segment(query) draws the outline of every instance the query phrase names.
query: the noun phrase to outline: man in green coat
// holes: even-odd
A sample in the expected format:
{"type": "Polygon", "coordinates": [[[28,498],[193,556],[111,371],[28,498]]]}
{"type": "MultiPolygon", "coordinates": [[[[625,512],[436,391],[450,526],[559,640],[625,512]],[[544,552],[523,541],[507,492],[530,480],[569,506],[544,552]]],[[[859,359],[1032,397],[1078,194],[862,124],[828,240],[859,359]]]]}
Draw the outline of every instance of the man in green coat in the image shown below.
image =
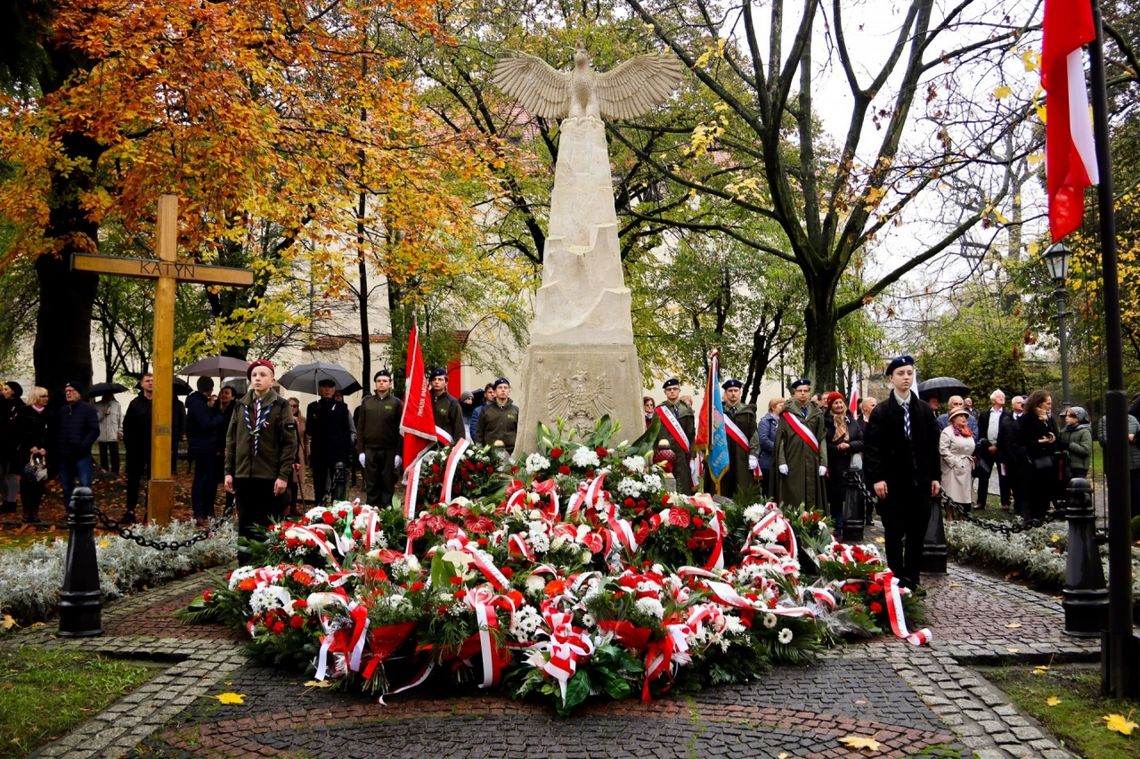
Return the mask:
{"type": "Polygon", "coordinates": [[[510,395],[511,386],[507,378],[498,378],[494,383],[494,399],[490,404],[485,404],[478,418],[473,442],[482,445],[489,445],[505,450],[508,455],[515,447],[519,416],[519,408],[511,402],[510,395]]]}
{"type": "Polygon", "coordinates": [[[449,444],[453,445],[461,438],[467,436],[467,430],[463,419],[462,410],[457,400],[447,392],[447,371],[442,368],[435,368],[429,374],[431,403],[436,426],[450,437],[449,444]]]}
{"type": "Polygon", "coordinates": [[[802,377],[790,385],[794,397],[786,405],[777,428],[774,465],[773,499],[782,506],[798,507],[802,505],[812,509],[827,511],[826,487],[823,479],[827,470],[827,449],[822,442],[825,438],[825,418],[817,405],[810,401],[811,381],[802,377]]]}
{"type": "Polygon", "coordinates": [[[670,378],[664,382],[663,387],[666,397],[666,401],[658,405],[656,413],[661,417],[665,431],[665,438],[668,442],[668,447],[674,454],[673,474],[676,482],[676,492],[686,495],[694,494],[693,479],[690,464],[693,453],[693,443],[695,435],[695,417],[692,408],[680,400],[681,385],[678,379],[670,378]]]}
{"type": "Polygon", "coordinates": [[[402,436],[400,432],[400,421],[403,405],[401,400],[392,394],[391,372],[382,368],[374,374],[374,393],[363,400],[360,406],[356,440],[356,451],[363,471],[368,503],[377,507],[387,507],[391,504],[399,474],[399,459],[402,449],[402,436]]]}
{"type": "Polygon", "coordinates": [[[749,455],[749,442],[757,430],[756,410],[754,405],[742,402],[743,383],[737,379],[729,379],[722,383],[724,417],[726,422],[729,454],[729,470],[721,481],[719,494],[732,499],[738,490],[757,481],[753,473],[760,469],[754,457],[749,455]]]}

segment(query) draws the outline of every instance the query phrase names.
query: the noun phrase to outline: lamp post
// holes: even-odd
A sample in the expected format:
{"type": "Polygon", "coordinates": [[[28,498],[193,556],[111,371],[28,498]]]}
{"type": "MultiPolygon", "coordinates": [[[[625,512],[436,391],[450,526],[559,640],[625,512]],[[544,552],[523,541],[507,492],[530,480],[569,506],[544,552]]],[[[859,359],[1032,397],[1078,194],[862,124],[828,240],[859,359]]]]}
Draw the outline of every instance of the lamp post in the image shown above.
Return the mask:
{"type": "Polygon", "coordinates": [[[1066,291],[1065,286],[1068,267],[1072,253],[1062,241],[1049,246],[1043,255],[1055,287],[1054,294],[1057,302],[1058,314],[1059,349],[1062,379],[1062,407],[1068,407],[1071,401],[1069,379],[1068,348],[1066,329],[1066,291]]]}

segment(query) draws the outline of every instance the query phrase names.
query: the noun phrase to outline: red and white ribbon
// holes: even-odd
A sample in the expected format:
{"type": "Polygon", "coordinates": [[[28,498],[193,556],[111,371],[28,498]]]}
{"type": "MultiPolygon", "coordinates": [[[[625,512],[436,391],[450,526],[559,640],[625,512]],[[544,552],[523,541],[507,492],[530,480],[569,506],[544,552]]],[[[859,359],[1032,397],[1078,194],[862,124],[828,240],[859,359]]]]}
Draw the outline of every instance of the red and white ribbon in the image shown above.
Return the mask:
{"type": "Polygon", "coordinates": [[[927,628],[923,628],[914,633],[909,633],[906,624],[901,592],[898,580],[890,571],[872,575],[884,588],[888,616],[893,632],[899,637],[914,645],[924,645],[932,639],[932,632],[927,628]]]}
{"type": "Polygon", "coordinates": [[[819,443],[817,438],[813,431],[804,424],[796,415],[791,412],[786,410],[782,415],[794,432],[805,444],[812,452],[818,455],[820,451],[819,443]]]}
{"type": "Polygon", "coordinates": [[[453,489],[455,476],[465,453],[470,446],[470,441],[466,438],[460,438],[451,450],[447,459],[444,472],[444,481],[442,499],[443,503],[450,503],[453,497],[453,489]]]}

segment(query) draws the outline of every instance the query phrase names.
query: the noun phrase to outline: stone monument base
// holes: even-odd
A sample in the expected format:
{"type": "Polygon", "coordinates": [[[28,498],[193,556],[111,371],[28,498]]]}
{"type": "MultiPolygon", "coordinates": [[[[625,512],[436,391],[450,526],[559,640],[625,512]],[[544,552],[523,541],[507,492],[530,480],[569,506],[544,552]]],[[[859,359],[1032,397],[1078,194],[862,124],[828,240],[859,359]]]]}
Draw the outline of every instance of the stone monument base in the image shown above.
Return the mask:
{"type": "Polygon", "coordinates": [[[527,454],[536,451],[536,426],[541,420],[553,429],[558,419],[565,420],[566,429],[578,429],[579,437],[593,429],[597,420],[607,414],[621,425],[612,442],[637,439],[645,430],[641,401],[642,379],[636,350],[633,345],[532,345],[527,350],[520,375],[524,380],[522,396],[513,399],[520,407],[520,418],[514,455],[527,454]]]}

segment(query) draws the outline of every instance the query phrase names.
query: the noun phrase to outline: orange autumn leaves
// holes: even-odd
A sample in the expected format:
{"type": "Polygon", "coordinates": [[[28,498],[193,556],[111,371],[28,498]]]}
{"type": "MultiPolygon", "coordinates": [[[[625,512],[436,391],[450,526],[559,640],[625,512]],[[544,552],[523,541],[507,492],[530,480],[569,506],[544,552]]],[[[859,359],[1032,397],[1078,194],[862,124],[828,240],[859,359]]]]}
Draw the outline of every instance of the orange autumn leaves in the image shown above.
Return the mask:
{"type": "Polygon", "coordinates": [[[392,279],[448,276],[465,263],[457,254],[475,235],[471,198],[479,196],[486,174],[484,155],[421,108],[400,60],[386,53],[394,34],[417,34],[447,44],[427,0],[405,0],[313,3],[300,0],[269,0],[257,3],[203,3],[196,0],[62,0],[49,30],[57,46],[88,62],[61,87],[29,101],[1,95],[0,156],[13,170],[0,187],[0,219],[15,231],[5,258],[48,252],[56,242],[47,235],[48,212],[65,176],[64,191],[78,193],[86,217],[105,227],[118,226],[144,250],[152,227],[155,198],[174,190],[181,198],[183,255],[211,262],[231,250],[258,251],[268,230],[304,243],[289,247],[289,256],[305,250],[316,273],[333,281],[348,258],[355,265],[358,198],[367,196],[363,251],[392,279]],[[78,136],[98,143],[102,151],[95,166],[73,161],[65,142],[78,136]]]}

